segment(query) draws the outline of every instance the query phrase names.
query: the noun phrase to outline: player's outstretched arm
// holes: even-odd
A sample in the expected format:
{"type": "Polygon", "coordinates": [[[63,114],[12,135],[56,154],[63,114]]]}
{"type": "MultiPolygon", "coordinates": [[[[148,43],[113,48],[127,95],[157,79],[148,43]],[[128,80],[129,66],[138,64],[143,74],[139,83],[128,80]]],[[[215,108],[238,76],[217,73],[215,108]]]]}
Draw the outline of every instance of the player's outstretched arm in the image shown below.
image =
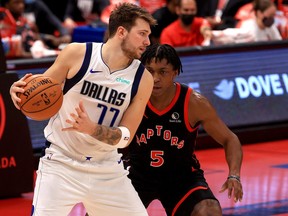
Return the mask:
{"type": "Polygon", "coordinates": [[[220,191],[221,193],[228,189],[228,196],[230,199],[232,196],[235,202],[242,200],[243,195],[243,191],[240,179],[240,173],[242,162],[243,155],[242,148],[241,144],[237,136],[227,127],[225,123],[221,120],[216,111],[207,98],[197,92],[192,93],[189,105],[189,113],[190,123],[193,125],[200,123],[202,124],[204,130],[216,141],[224,147],[226,160],[229,168],[228,178],[227,178],[220,191]]]}

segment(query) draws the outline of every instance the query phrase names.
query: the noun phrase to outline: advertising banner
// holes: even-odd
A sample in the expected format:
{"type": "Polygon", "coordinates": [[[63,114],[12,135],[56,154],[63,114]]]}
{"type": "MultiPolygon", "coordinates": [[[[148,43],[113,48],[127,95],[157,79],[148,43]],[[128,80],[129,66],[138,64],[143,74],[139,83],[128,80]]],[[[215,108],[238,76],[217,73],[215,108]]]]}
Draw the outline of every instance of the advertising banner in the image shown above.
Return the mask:
{"type": "Polygon", "coordinates": [[[207,97],[216,109],[219,115],[229,127],[240,128],[242,127],[272,124],[284,122],[288,122],[288,114],[287,110],[288,106],[288,48],[283,49],[257,50],[249,50],[245,51],[192,56],[182,56],[183,72],[176,80],[187,84],[195,90],[200,92],[207,97]]]}

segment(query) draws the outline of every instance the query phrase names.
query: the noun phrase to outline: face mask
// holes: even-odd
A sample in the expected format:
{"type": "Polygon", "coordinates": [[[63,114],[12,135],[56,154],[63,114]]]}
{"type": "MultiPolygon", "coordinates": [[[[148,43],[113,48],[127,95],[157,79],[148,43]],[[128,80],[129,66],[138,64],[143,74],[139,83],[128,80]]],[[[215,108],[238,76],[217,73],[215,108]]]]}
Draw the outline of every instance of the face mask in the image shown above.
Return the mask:
{"type": "Polygon", "coordinates": [[[180,17],[184,25],[189,25],[193,22],[195,15],[193,14],[184,14],[180,15],[180,17]]]}
{"type": "Polygon", "coordinates": [[[274,17],[264,17],[262,21],[265,27],[271,27],[273,25],[274,21],[274,17]]]}

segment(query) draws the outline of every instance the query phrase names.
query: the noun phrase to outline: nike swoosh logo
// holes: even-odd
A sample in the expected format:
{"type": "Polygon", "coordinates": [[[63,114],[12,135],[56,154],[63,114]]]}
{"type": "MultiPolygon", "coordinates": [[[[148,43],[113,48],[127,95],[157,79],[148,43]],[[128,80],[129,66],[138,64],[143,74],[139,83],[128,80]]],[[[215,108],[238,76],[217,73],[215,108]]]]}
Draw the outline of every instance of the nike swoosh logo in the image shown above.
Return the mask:
{"type": "Polygon", "coordinates": [[[90,73],[98,73],[103,72],[101,71],[90,69],[90,73]]]}

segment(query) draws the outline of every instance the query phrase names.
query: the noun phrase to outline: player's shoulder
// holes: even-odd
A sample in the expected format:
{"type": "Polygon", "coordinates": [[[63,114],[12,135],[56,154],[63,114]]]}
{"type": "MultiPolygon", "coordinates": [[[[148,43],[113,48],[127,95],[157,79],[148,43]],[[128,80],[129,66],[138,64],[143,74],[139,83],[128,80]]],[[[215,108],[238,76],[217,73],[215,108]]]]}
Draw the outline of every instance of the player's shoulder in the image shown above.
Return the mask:
{"type": "Polygon", "coordinates": [[[86,48],[86,43],[83,43],[73,42],[69,44],[62,50],[65,51],[75,51],[81,49],[79,50],[84,49],[86,48]]]}
{"type": "Polygon", "coordinates": [[[205,118],[209,115],[215,112],[213,111],[215,110],[213,106],[207,98],[202,94],[201,93],[194,90],[192,90],[189,100],[189,115],[195,116],[193,117],[198,120],[196,122],[205,118]]]}
{"type": "Polygon", "coordinates": [[[86,50],[86,43],[76,43],[74,42],[69,44],[60,52],[59,56],[63,58],[70,59],[78,58],[79,56],[83,56],[85,54],[86,50]]]}
{"type": "Polygon", "coordinates": [[[209,105],[210,103],[209,101],[204,95],[197,91],[193,89],[191,89],[190,100],[189,99],[190,103],[190,104],[194,104],[196,106],[200,106],[209,105]]]}

